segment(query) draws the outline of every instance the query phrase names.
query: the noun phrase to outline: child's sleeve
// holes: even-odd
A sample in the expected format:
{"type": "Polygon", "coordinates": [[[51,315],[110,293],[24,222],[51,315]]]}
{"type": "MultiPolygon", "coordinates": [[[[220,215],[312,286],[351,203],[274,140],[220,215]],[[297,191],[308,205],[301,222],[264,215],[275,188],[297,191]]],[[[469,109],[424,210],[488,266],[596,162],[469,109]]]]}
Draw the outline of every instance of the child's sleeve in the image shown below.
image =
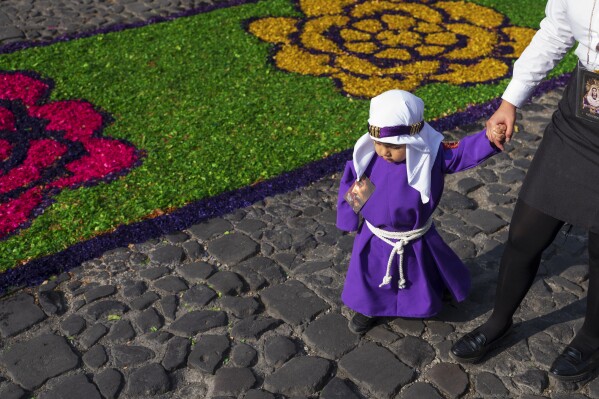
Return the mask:
{"type": "Polygon", "coordinates": [[[440,150],[443,154],[443,159],[444,173],[453,173],[469,169],[480,164],[493,155],[502,151],[490,142],[486,136],[486,129],[475,134],[467,136],[458,142],[442,143],[440,150]]]}
{"type": "Polygon", "coordinates": [[[356,175],[353,169],[353,165],[351,161],[346,163],[344,172],[341,180],[338,194],[337,209],[337,214],[336,225],[340,230],[349,231],[354,231],[358,229],[359,218],[358,216],[344,198],[345,193],[348,191],[356,179],[356,175]]]}

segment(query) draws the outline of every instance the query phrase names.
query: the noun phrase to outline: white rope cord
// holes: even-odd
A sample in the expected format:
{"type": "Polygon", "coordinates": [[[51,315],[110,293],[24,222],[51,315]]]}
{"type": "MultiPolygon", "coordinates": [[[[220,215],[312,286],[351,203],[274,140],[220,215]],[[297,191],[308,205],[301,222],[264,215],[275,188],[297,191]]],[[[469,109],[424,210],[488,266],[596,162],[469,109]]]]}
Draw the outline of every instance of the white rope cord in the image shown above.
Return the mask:
{"type": "Polygon", "coordinates": [[[386,273],[379,287],[390,284],[391,280],[390,272],[394,255],[398,253],[399,259],[399,278],[398,285],[399,289],[404,289],[406,284],[403,267],[403,258],[404,246],[413,240],[422,237],[430,228],[432,224],[432,218],[429,218],[424,226],[418,229],[402,232],[391,232],[375,227],[366,220],[365,223],[372,233],[380,239],[393,247],[393,249],[390,254],[386,270],[386,273]],[[395,242],[390,240],[398,240],[395,242]]]}

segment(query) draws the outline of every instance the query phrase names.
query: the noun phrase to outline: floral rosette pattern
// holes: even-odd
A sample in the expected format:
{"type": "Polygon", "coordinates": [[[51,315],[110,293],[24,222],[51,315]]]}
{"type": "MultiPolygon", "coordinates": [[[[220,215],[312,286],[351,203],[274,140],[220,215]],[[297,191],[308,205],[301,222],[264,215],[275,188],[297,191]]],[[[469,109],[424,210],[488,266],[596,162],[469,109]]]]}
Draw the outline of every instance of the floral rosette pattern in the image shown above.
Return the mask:
{"type": "Polygon", "coordinates": [[[390,89],[412,90],[426,83],[439,82],[461,85],[492,82],[507,77],[512,63],[522,52],[535,33],[533,29],[509,25],[507,17],[490,8],[466,1],[404,0],[298,0],[298,6],[306,18],[268,17],[248,21],[248,31],[266,42],[277,44],[273,58],[276,66],[282,70],[308,75],[332,77],[346,94],[358,97],[370,98],[390,89]]]}
{"type": "Polygon", "coordinates": [[[53,197],[63,189],[95,184],[126,174],[139,163],[142,154],[132,145],[124,141],[101,136],[103,128],[113,120],[110,116],[98,110],[90,103],[82,100],[46,101],[53,86],[52,81],[41,79],[37,74],[29,72],[0,72],[0,240],[5,238],[25,227],[51,203],[53,197]]]}

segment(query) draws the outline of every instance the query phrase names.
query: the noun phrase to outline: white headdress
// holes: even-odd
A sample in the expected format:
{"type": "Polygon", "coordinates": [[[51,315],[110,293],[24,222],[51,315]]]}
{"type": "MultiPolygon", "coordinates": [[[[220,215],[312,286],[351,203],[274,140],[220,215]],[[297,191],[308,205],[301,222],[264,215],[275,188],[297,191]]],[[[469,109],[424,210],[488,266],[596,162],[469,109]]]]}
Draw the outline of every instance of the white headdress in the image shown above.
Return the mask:
{"type": "Polygon", "coordinates": [[[400,90],[390,90],[371,99],[369,121],[369,132],[363,135],[354,146],[353,161],[358,179],[360,179],[375,153],[372,140],[395,145],[406,144],[406,160],[408,184],[420,192],[422,202],[427,203],[430,198],[431,171],[443,136],[423,120],[424,103],[420,98],[408,92],[400,90]]]}

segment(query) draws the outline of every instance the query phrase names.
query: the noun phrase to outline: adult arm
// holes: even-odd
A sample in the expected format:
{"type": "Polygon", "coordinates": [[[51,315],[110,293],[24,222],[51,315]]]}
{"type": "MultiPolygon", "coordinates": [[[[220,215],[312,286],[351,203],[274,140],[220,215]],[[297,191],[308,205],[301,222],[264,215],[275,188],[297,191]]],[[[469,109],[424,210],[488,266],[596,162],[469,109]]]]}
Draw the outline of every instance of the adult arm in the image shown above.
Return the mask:
{"type": "MultiPolygon", "coordinates": [[[[556,65],[573,45],[575,41],[567,15],[567,0],[549,0],[545,11],[546,17],[540,22],[540,28],[514,65],[513,76],[502,97],[502,102],[497,110],[486,123],[486,127],[489,132],[498,124],[502,123],[507,126],[506,135],[506,141],[510,141],[516,117],[516,111],[531,95],[534,89],[540,82],[556,65]]],[[[494,141],[495,146],[503,149],[502,144],[494,141]]]]}

